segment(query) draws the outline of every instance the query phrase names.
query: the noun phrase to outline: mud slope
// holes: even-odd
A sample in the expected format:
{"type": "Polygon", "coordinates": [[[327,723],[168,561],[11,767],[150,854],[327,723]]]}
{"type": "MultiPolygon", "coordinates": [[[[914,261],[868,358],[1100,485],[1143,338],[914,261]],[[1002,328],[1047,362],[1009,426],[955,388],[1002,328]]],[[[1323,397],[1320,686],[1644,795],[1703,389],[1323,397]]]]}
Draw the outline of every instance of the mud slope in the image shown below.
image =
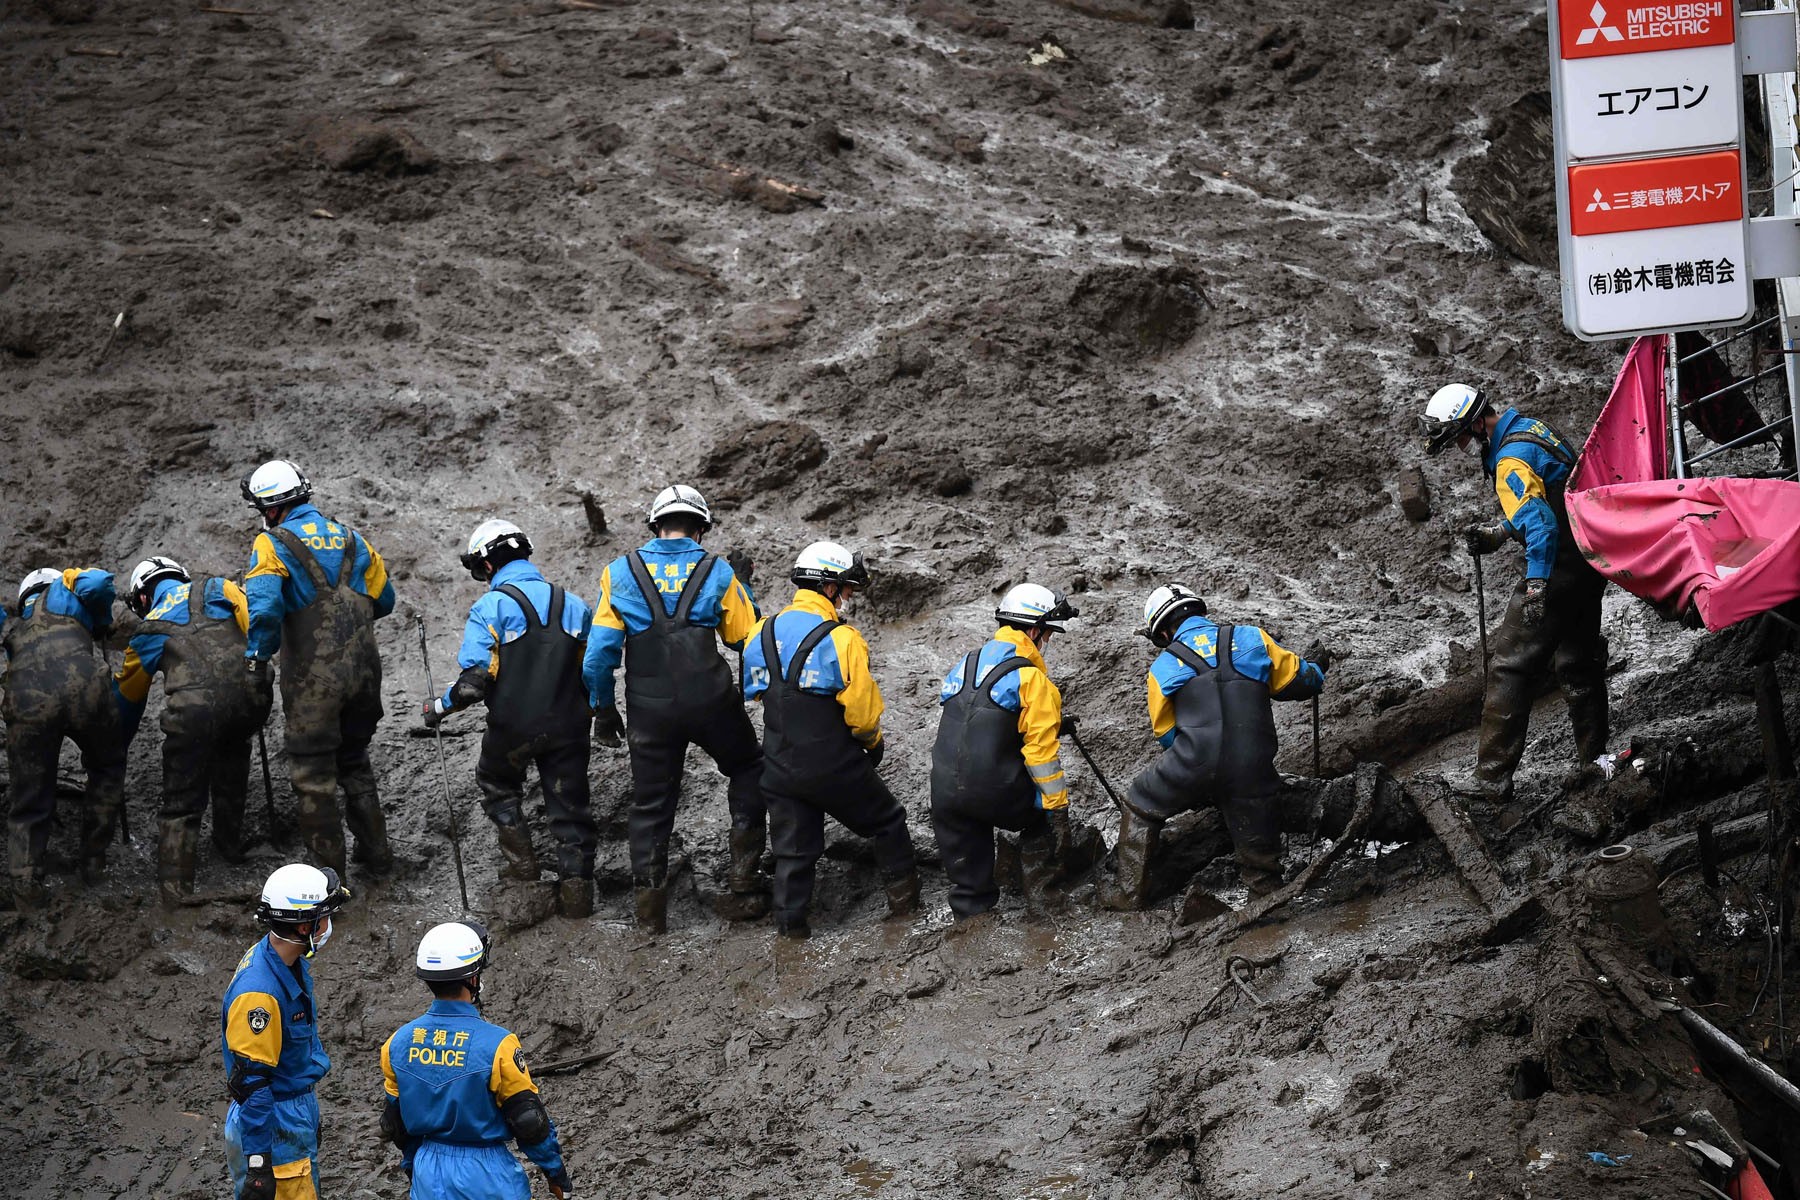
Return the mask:
{"type": "MultiPolygon", "coordinates": [[[[590,594],[604,562],[639,539],[644,498],[673,478],[698,482],[722,510],[714,542],[756,554],[765,606],[787,601],[779,563],[818,535],[850,542],[874,558],[880,582],[858,611],[890,706],[888,773],[927,848],[925,773],[941,671],[987,629],[994,594],[1028,576],[1069,587],[1084,615],[1050,660],[1104,770],[1121,783],[1152,754],[1141,716],[1144,644],[1129,637],[1144,591],[1172,575],[1204,591],[1217,613],[1341,650],[1323,712],[1327,746],[1473,660],[1473,600],[1455,530],[1493,503],[1466,460],[1428,464],[1435,516],[1414,526],[1396,506],[1418,400],[1452,377],[1579,429],[1597,412],[1615,357],[1559,330],[1554,276],[1490,244],[1451,186],[1497,116],[1543,85],[1543,13],[1531,3],[1200,4],[1191,30],[1090,15],[1164,14],[1178,4],[942,1],[256,5],[240,16],[131,0],[9,0],[0,31],[0,584],[44,563],[129,564],[155,550],[207,571],[240,570],[252,532],[235,480],[266,456],[301,461],[327,509],[364,530],[389,559],[402,607],[381,629],[391,716],[375,749],[406,873],[362,895],[318,969],[332,1052],[325,1175],[331,1196],[402,1195],[404,1183],[376,1135],[379,1042],[420,1003],[406,966],[419,932],[457,910],[432,747],[403,733],[424,686],[415,630],[424,618],[440,682],[474,586],[455,563],[458,540],[485,515],[517,519],[555,577],[590,594]]],[[[1686,1195],[1686,1159],[1630,1130],[1656,1112],[1731,1105],[1690,1067],[1685,1042],[1602,992],[1563,932],[1487,947],[1473,903],[1428,844],[1350,862],[1297,918],[1229,947],[1172,927],[1169,911],[949,932],[941,876],[927,875],[928,915],[910,928],[879,925],[859,846],[835,843],[822,872],[820,938],[800,949],[718,925],[703,903],[722,871],[723,787],[695,761],[681,827],[693,866],[669,938],[647,943],[624,926],[623,757],[596,754],[604,919],[580,928],[554,919],[508,935],[486,994],[537,1061],[617,1051],[545,1086],[583,1191],[658,1196],[1686,1195]],[[1232,951],[1263,959],[1257,1007],[1234,989],[1207,1008],[1232,951]],[[1636,1155],[1625,1170],[1592,1166],[1598,1149],[1636,1155]]],[[[133,747],[131,845],[97,896],[60,879],[49,919],[0,911],[0,1103],[3,1176],[20,1196],[221,1194],[216,999],[252,930],[243,899],[283,854],[203,868],[203,884],[237,898],[166,916],[149,904],[158,736],[133,747]]],[[[1618,597],[1608,603],[1618,730],[1741,748],[1750,706],[1737,669],[1618,597]]],[[[496,848],[473,800],[474,736],[447,743],[478,907],[491,906],[496,848]]],[[[1539,820],[1507,847],[1509,871],[1559,878],[1586,848],[1539,820]]],[[[1535,723],[1529,799],[1548,798],[1568,763],[1566,724],[1551,702],[1535,723]]],[[[1290,768],[1310,763],[1306,712],[1281,712],[1290,768]]],[[[1105,794],[1081,766],[1076,806],[1106,824],[1105,794]]],[[[1762,933],[1713,917],[1708,936],[1760,945],[1762,933]]],[[[1719,985],[1720,1002],[1749,1008],[1755,975],[1719,985]]],[[[1428,750],[1425,760],[1467,757],[1467,737],[1428,750]]]]}

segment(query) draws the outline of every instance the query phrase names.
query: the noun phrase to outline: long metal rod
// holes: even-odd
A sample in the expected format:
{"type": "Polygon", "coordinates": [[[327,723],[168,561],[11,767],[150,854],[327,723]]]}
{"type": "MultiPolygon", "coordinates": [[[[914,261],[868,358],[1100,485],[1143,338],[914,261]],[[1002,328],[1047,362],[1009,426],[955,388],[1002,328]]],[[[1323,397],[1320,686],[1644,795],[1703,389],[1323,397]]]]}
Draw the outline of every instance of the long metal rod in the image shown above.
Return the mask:
{"type": "Polygon", "coordinates": [[[272,847],[277,844],[278,834],[278,821],[272,779],[272,775],[264,730],[259,729],[257,737],[264,788],[268,839],[272,847]]]}
{"type": "Polygon", "coordinates": [[[1679,392],[1679,375],[1676,357],[1676,342],[1674,334],[1665,335],[1665,388],[1668,411],[1669,441],[1671,453],[1671,476],[1681,480],[1688,477],[1688,465],[1686,461],[1686,448],[1679,392]]]}
{"type": "Polygon", "coordinates": [[[1124,808],[1123,803],[1081,740],[1075,728],[1071,726],[1069,733],[1070,738],[1116,807],[1124,808]]]}
{"type": "MultiPolygon", "coordinates": [[[[463,861],[460,850],[460,834],[455,807],[452,801],[447,767],[443,751],[441,725],[433,727],[434,741],[448,819],[450,836],[463,911],[467,913],[472,912],[467,892],[463,861]]],[[[419,643],[427,681],[429,700],[437,695],[430,666],[424,617],[420,616],[418,622],[419,643]]]]}
{"type": "Polygon", "coordinates": [[[1748,387],[1772,375],[1785,372],[1786,368],[1785,361],[1777,364],[1758,373],[1735,382],[1699,398],[1683,402],[1680,407],[1684,411],[1711,400],[1748,387]]]}
{"type": "Polygon", "coordinates": [[[1711,343],[1700,350],[1677,359],[1678,365],[1703,356],[1709,351],[1715,351],[1755,332],[1780,319],[1777,314],[1766,318],[1720,341],[1711,343]]]}
{"type": "Polygon", "coordinates": [[[1789,425],[1793,419],[1789,416],[1783,416],[1774,422],[1741,437],[1696,456],[1690,461],[1689,465],[1695,465],[1718,454],[1738,447],[1776,429],[1789,425]]]}
{"type": "Polygon", "coordinates": [[[1674,1010],[1676,1017],[1693,1040],[1719,1053],[1760,1083],[1772,1099],[1778,1100],[1796,1114],[1800,1114],[1800,1089],[1749,1054],[1733,1039],[1690,1009],[1678,1006],[1674,1010]]]}
{"type": "Polygon", "coordinates": [[[1482,650],[1484,669],[1484,676],[1491,660],[1485,614],[1485,595],[1481,559],[1479,555],[1470,554],[1474,565],[1475,587],[1478,604],[1478,625],[1482,650]]]}

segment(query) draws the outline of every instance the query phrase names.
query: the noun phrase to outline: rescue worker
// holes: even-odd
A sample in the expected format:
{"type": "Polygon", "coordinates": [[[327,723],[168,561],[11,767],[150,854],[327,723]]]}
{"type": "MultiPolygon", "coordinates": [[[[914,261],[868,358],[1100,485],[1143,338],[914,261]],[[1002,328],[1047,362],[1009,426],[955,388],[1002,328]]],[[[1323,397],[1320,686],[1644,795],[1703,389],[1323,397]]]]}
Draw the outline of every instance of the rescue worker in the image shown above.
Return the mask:
{"type": "Polygon", "coordinates": [[[163,672],[166,703],[162,716],[163,802],[160,817],[157,875],[162,901],[171,906],[194,890],[201,820],[210,799],[213,813],[213,846],[228,863],[242,862],[252,739],[266,721],[272,702],[272,682],[266,672],[251,676],[242,666],[250,613],[244,591],[233,580],[203,577],[196,582],[176,560],[155,555],[137,564],[130,576],[127,604],[142,620],[127,647],[116,684],[124,705],[127,741],[136,735],[154,675],[163,672]]]}
{"type": "Polygon", "coordinates": [[[1583,556],[1570,528],[1563,494],[1578,453],[1568,440],[1544,422],[1529,418],[1510,408],[1497,414],[1483,392],[1462,384],[1450,384],[1434,393],[1420,422],[1428,454],[1435,455],[1453,442],[1465,453],[1478,454],[1493,482],[1505,520],[1465,530],[1465,547],[1474,557],[1495,552],[1511,540],[1524,544],[1526,556],[1524,578],[1514,591],[1495,634],[1488,671],[1473,792],[1503,804],[1512,797],[1513,773],[1522,759],[1533,696],[1545,672],[1553,669],[1569,710],[1579,761],[1588,764],[1605,752],[1609,729],[1604,646],[1600,636],[1601,602],[1606,580],[1583,556]]]}
{"type": "Polygon", "coordinates": [[[709,507],[699,491],[677,483],[656,494],[649,511],[650,541],[611,562],[602,575],[582,670],[594,711],[594,736],[615,745],[625,728],[616,705],[614,676],[623,658],[633,792],[628,828],[638,926],[655,933],[666,929],[668,856],[687,747],[696,743],[728,778],[727,799],[730,816],[728,894],[717,901],[718,911],[729,919],[754,919],[768,913],[766,882],[761,871],[767,824],[760,784],[764,756],[718,641],[740,652],[758,615],[749,589],[750,561],[736,554],[722,558],[702,548],[701,540],[713,525],[709,507]]]}
{"type": "Polygon", "coordinates": [[[1254,897],[1276,890],[1282,883],[1277,797],[1282,785],[1273,763],[1278,747],[1271,700],[1306,700],[1322,692],[1331,655],[1311,649],[1305,658],[1288,651],[1257,626],[1220,624],[1209,617],[1204,599],[1182,585],[1173,583],[1153,589],[1145,602],[1143,634],[1161,649],[1147,676],[1149,721],[1164,753],[1132,781],[1124,800],[1116,852],[1116,884],[1102,889],[1101,904],[1117,910],[1140,910],[1147,900],[1150,864],[1162,825],[1178,813],[1217,806],[1229,832],[1242,879],[1254,897]]]}
{"type": "Polygon", "coordinates": [[[542,1172],[554,1197],[571,1200],[574,1193],[556,1130],[526,1066],[518,1036],[480,1016],[480,982],[490,960],[489,938],[484,927],[472,921],[436,925],[420,939],[415,970],[435,997],[425,1014],[401,1027],[383,1044],[380,1054],[386,1101],[380,1123],[381,1133],[401,1150],[413,1200],[530,1200],[530,1182],[506,1143],[511,1139],[542,1172]]]}
{"type": "Polygon", "coordinates": [[[313,1089],[331,1067],[320,1036],[309,961],[331,939],[334,916],[351,898],[336,872],[297,862],[277,869],[265,882],[256,916],[269,932],[244,953],[225,993],[221,1015],[222,1051],[230,1100],[223,1132],[235,1200],[314,1200],[317,1194],[320,1109],[313,1089]]]}
{"type": "Polygon", "coordinates": [[[1020,831],[1019,851],[1028,905],[1042,907],[1051,884],[1086,865],[1077,861],[1083,848],[1089,863],[1099,856],[1098,833],[1083,827],[1084,847],[1078,848],[1070,823],[1068,786],[1060,758],[1060,735],[1064,727],[1061,693],[1048,674],[1044,654],[1051,637],[1067,630],[1060,622],[1079,615],[1061,591],[1024,582],[1007,591],[994,613],[999,628],[985,645],[956,661],[940,689],[941,712],[930,774],[931,821],[950,885],[949,904],[958,921],[993,909],[999,897],[994,877],[996,827],[1020,831]]]}
{"type": "Polygon", "coordinates": [[[355,837],[356,860],[377,877],[389,873],[393,865],[368,747],[381,716],[381,667],[372,622],[392,611],[396,597],[381,557],[361,535],[324,516],[311,502],[313,486],[292,462],[274,459],[242,480],[242,496],[262,517],[264,529],[255,539],[245,587],[251,613],[245,666],[253,676],[267,673],[276,650],[282,653],[281,688],[290,776],[298,799],[300,827],[312,856],[343,876],[345,869],[344,823],[355,837]],[[341,817],[336,789],[344,789],[346,804],[341,817]]]}
{"type": "Polygon", "coordinates": [[[125,743],[119,702],[104,655],[103,642],[111,634],[115,578],[102,569],[41,569],[30,572],[19,586],[17,617],[6,624],[3,642],[8,661],[3,704],[9,767],[8,859],[15,902],[21,909],[43,903],[45,859],[56,804],[57,764],[65,737],[78,745],[87,779],[79,849],[79,869],[83,882],[97,885],[105,876],[105,851],[124,804],[125,743]]]}
{"type": "Polygon", "coordinates": [[[870,671],[868,649],[861,634],[840,618],[840,608],[871,580],[862,556],[832,542],[816,542],[801,552],[789,577],[797,587],[792,603],[773,617],[759,621],[746,644],[743,665],[745,698],[763,701],[766,754],[761,785],[769,807],[775,859],[773,898],[778,933],[801,939],[810,935],[808,915],[817,861],[824,849],[824,817],[831,815],[857,835],[869,839],[885,887],[890,918],[911,914],[918,906],[920,884],[905,811],[875,771],[886,749],[880,724],[885,705],[870,671]]]}
{"type": "Polygon", "coordinates": [[[530,559],[532,543],[514,523],[491,518],[473,530],[461,559],[464,568],[490,588],[470,609],[458,658],[462,670],[443,695],[424,702],[426,726],[435,727],[447,714],[485,701],[489,715],[476,771],[487,814],[495,825],[509,878],[535,882],[539,867],[521,805],[528,763],[537,765],[546,812],[557,846],[558,900],[563,916],[591,916],[596,830],[590,811],[588,707],[581,676],[583,651],[590,623],[587,604],[545,579],[530,559]]]}

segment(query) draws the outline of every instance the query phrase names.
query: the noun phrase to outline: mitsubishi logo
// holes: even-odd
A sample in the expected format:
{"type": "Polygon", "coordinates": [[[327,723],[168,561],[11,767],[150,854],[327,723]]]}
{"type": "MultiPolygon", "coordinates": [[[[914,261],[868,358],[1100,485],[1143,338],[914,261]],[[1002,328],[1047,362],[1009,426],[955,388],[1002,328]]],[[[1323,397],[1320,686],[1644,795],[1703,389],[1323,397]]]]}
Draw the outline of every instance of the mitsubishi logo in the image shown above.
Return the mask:
{"type": "Polygon", "coordinates": [[[1594,42],[1598,36],[1608,42],[1620,42],[1625,40],[1623,34],[1614,26],[1606,24],[1607,14],[1604,5],[1597,0],[1588,14],[1594,25],[1582,31],[1577,37],[1577,45],[1588,45],[1594,42]]]}
{"type": "Polygon", "coordinates": [[[1586,207],[1585,211],[1589,213],[1597,211],[1611,211],[1612,206],[1602,198],[1602,193],[1599,189],[1595,189],[1592,200],[1586,207]]]}

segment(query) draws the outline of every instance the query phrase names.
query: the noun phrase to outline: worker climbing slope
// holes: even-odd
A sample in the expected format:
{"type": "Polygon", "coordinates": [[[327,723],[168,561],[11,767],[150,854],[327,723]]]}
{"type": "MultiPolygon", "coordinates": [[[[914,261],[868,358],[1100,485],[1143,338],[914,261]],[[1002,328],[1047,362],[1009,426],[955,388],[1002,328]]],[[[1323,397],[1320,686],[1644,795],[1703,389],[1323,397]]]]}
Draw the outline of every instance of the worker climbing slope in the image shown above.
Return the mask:
{"type": "Polygon", "coordinates": [[[1505,520],[1467,528],[1464,543],[1473,557],[1493,553],[1511,541],[1522,542],[1526,552],[1524,577],[1514,590],[1496,634],[1487,679],[1473,791],[1501,803],[1511,797],[1514,773],[1522,758],[1533,698],[1545,672],[1553,669],[1569,709],[1579,761],[1586,764],[1605,752],[1609,722],[1600,621],[1605,580],[1583,556],[1569,526],[1563,492],[1577,455],[1570,442],[1547,424],[1510,409],[1496,414],[1484,393],[1461,383],[1438,389],[1419,420],[1427,454],[1435,455],[1454,442],[1464,452],[1478,455],[1495,489],[1505,520]]]}

